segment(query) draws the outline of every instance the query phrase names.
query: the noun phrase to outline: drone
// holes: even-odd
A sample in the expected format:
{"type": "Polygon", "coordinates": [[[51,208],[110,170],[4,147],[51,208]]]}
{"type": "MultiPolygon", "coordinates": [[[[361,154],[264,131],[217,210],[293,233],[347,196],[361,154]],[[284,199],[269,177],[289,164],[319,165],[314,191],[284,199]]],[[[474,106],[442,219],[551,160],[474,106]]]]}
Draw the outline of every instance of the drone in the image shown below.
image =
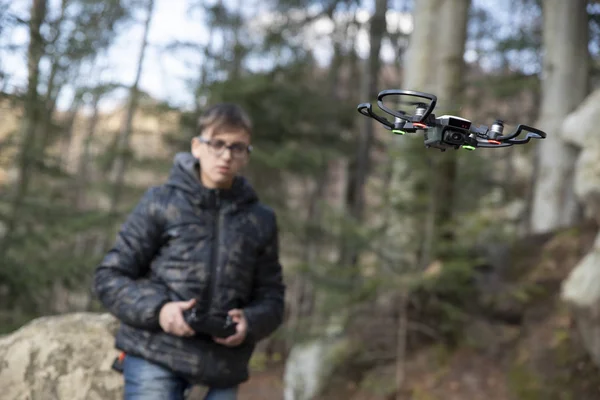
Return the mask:
{"type": "Polygon", "coordinates": [[[507,147],[519,144],[526,144],[532,139],[546,139],[546,133],[540,130],[530,126],[519,124],[513,132],[503,137],[504,124],[502,120],[495,120],[490,127],[483,125],[476,127],[467,119],[452,115],[444,115],[437,117],[432,113],[437,103],[437,97],[432,94],[409,90],[390,89],[381,91],[378,95],[377,102],[380,109],[395,118],[393,123],[384,117],[374,114],[371,103],[360,103],[357,108],[358,112],[365,116],[375,119],[394,134],[401,135],[413,132],[424,131],[424,143],[426,148],[437,148],[443,152],[449,149],[463,149],[471,151],[477,148],[494,148],[507,147]],[[395,111],[384,105],[383,98],[394,95],[418,97],[429,101],[404,102],[417,108],[412,116],[402,111],[395,111]],[[524,139],[515,139],[523,132],[528,132],[524,139]]]}

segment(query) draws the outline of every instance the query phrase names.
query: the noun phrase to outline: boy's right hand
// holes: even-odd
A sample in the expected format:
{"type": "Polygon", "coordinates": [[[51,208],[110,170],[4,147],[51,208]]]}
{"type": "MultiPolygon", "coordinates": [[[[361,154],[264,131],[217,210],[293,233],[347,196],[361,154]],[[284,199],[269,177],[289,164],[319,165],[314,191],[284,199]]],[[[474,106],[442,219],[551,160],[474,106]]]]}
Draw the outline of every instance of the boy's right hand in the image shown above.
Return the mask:
{"type": "Polygon", "coordinates": [[[161,309],[159,313],[159,323],[161,327],[165,332],[178,336],[193,336],[195,333],[193,329],[185,322],[183,315],[183,311],[192,308],[196,302],[195,298],[187,301],[175,301],[166,303],[161,309]]]}

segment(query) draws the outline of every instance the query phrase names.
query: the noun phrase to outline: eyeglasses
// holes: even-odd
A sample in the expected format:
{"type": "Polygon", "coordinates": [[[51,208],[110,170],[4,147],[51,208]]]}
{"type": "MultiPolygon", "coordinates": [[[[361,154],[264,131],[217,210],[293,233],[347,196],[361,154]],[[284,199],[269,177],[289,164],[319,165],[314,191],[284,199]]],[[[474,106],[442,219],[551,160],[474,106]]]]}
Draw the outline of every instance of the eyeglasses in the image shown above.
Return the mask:
{"type": "Polygon", "coordinates": [[[252,146],[244,143],[237,142],[228,145],[227,143],[222,140],[212,140],[204,138],[199,136],[198,139],[201,143],[203,143],[207,145],[211,153],[217,156],[221,156],[225,150],[229,148],[232,158],[243,158],[247,156],[252,150],[252,146]]]}

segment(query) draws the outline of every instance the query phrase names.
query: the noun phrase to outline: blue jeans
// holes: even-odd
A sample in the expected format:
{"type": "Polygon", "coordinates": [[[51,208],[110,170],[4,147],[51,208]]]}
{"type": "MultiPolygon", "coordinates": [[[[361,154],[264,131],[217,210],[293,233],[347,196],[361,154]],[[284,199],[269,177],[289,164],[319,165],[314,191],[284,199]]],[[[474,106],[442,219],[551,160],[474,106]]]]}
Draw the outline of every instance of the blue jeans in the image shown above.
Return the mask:
{"type": "MultiPolygon", "coordinates": [[[[124,400],[184,400],[191,386],[188,381],[165,368],[138,357],[127,354],[123,364],[123,371],[125,383],[124,388],[124,400]]],[[[237,387],[222,389],[210,388],[204,400],[237,400],[237,387]]]]}

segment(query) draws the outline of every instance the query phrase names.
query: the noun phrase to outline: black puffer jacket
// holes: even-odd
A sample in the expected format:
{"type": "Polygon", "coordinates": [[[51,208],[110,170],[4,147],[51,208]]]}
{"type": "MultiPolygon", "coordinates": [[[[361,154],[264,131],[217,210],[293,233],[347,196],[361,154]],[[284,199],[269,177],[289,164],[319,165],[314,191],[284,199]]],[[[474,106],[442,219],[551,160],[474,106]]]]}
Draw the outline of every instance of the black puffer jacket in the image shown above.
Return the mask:
{"type": "Polygon", "coordinates": [[[190,153],[180,153],[175,156],[173,168],[167,183],[148,190],[121,228],[115,244],[97,268],[94,277],[94,291],[104,306],[122,322],[116,337],[116,347],[168,367],[195,382],[214,387],[226,387],[238,384],[248,379],[248,363],[256,342],[273,333],[282,322],[284,307],[284,287],[278,252],[278,235],[276,219],[272,210],[260,203],[254,191],[245,179],[237,177],[231,190],[206,189],[198,180],[198,162],[190,153]],[[158,314],[162,305],[169,301],[187,300],[195,297],[198,311],[222,314],[233,308],[243,308],[249,327],[247,339],[239,346],[231,348],[216,343],[206,335],[200,334],[187,338],[167,334],[159,327],[158,314]]]}

